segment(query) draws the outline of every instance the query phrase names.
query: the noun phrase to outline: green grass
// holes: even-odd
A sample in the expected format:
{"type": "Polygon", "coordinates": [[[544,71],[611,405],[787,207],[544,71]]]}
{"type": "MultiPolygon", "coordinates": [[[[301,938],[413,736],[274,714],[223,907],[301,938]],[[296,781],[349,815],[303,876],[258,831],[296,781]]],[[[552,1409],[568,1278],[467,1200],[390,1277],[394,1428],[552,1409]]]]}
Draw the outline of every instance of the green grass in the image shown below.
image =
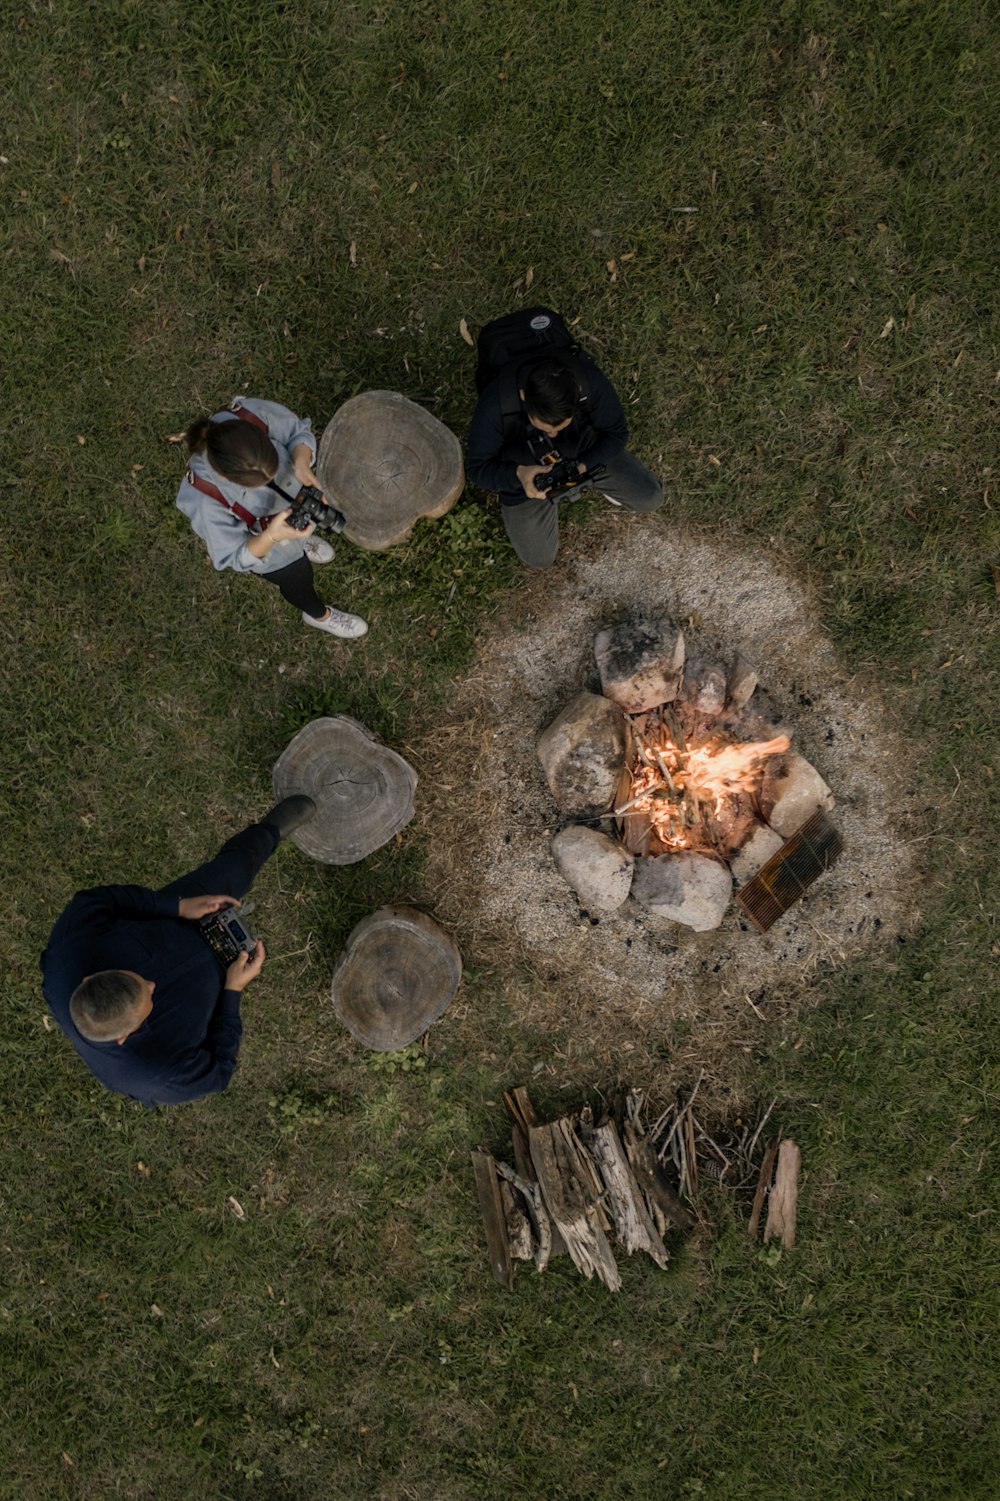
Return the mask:
{"type": "Polygon", "coordinates": [[[997,1495],[996,968],[998,605],[996,211],[997,47],[993,10],[979,1],[603,3],[204,3],[56,0],[19,6],[4,22],[0,333],[7,379],[0,576],[4,662],[0,756],[6,1088],[0,1295],[0,1497],[298,1501],[317,1497],[705,1501],[990,1501],[997,1495]],[[311,638],[268,590],[212,571],[172,503],[184,461],[166,437],[239,389],[275,396],[322,423],[350,393],[380,385],[407,392],[462,434],[471,415],[473,355],[459,336],[526,295],[566,310],[627,398],[636,448],[666,479],[670,515],[778,559],[810,584],[843,665],[911,731],[925,790],[923,924],[913,941],[817,979],[817,1001],[733,1072],[734,1099],[779,1100],[806,1163],[798,1250],[764,1255],[745,1238],[743,1206],[706,1195],[704,1231],[676,1251],[669,1274],[629,1263],[617,1300],[558,1266],[505,1296],[489,1281],[467,1149],[504,1141],[502,1094],[566,1039],[532,1032],[503,999],[511,977],[477,965],[416,1070],[375,1068],[332,1022],[325,997],[333,958],[359,917],[393,896],[427,901],[418,833],[344,871],[281,850],[256,893],[271,958],[248,998],[242,1068],[226,1096],[154,1114],[103,1093],[43,1022],[36,954],[72,891],[111,878],[163,883],[268,802],[269,769],[297,726],[321,713],[351,712],[396,746],[425,733],[519,583],[497,516],[473,495],[384,557],[339,548],[335,601],[371,618],[371,637],[353,650],[311,638]]]}

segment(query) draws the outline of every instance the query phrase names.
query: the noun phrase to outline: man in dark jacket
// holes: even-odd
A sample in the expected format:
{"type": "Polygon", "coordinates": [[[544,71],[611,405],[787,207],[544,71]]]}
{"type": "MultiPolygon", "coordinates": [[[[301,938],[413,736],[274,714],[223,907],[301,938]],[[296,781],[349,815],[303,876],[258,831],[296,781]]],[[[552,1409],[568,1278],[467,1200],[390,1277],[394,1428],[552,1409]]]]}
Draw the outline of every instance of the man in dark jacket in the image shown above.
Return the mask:
{"type": "MultiPolygon", "coordinates": [[[[622,405],[608,378],[591,362],[587,361],[587,392],[585,400],[571,362],[538,356],[516,374],[520,409],[512,419],[504,417],[499,380],[495,380],[483,390],[474,413],[468,441],[468,472],[474,482],[499,494],[506,531],[521,561],[535,569],[547,568],[554,562],[559,544],[558,499],[550,498],[536,482],[564,458],[576,462],[578,473],[602,467],[604,473],[592,483],[609,501],[635,511],[652,511],[663,503],[663,490],[658,480],[627,450],[628,430],[622,405]]],[[[573,498],[580,493],[580,486],[561,493],[559,499],[573,498]]]]}
{"type": "Polygon", "coordinates": [[[266,955],[261,941],[225,968],[199,927],[199,919],[241,900],[281,839],[316,812],[311,798],[297,795],[280,801],[263,819],[230,839],[212,860],[158,891],[131,885],[111,885],[78,892],[57,920],[42,958],[43,991],[53,1015],[89,1069],[106,1087],[150,1106],[186,1101],[225,1090],[234,1071],[242,1033],[240,999],[243,988],[260,973],[266,955]]]}

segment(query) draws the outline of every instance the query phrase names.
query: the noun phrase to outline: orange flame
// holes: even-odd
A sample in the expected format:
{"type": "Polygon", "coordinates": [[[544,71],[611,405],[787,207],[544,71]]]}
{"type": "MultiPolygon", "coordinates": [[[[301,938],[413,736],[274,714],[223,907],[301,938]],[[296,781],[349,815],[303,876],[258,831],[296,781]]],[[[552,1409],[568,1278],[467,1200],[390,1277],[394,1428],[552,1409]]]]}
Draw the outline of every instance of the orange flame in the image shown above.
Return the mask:
{"type": "Polygon", "coordinates": [[[692,843],[691,832],[697,824],[708,834],[704,808],[709,808],[713,819],[722,816],[728,800],[757,790],[764,761],[789,749],[791,740],[785,735],[768,741],[726,744],[709,742],[684,751],[670,739],[651,745],[637,738],[638,765],[634,768],[630,798],[614,810],[617,817],[627,812],[645,815],[662,844],[675,849],[689,848],[692,843]]]}

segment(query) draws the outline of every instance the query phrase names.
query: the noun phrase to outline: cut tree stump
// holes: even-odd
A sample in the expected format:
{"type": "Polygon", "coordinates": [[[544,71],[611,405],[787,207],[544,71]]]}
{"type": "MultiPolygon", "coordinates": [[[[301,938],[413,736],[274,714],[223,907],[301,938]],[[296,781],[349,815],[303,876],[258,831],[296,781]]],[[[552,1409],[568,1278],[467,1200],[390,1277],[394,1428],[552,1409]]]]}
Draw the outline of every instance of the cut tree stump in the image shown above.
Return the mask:
{"type": "Polygon", "coordinates": [[[297,793],[306,793],[317,803],[316,815],[289,836],[304,853],[321,862],[336,865],[354,864],[386,843],[413,818],[417,775],[403,758],[380,743],[366,727],[348,715],[314,720],[303,728],[287,746],[273,769],[273,786],[278,799],[297,793]]]}
{"type": "Polygon", "coordinates": [[[426,410],[395,391],[375,390],[356,395],[341,406],[324,430],[319,445],[315,472],[325,493],[346,518],[344,537],[366,550],[383,550],[406,539],[418,518],[438,518],[447,513],[464,488],[464,473],[460,443],[453,433],[426,410]]]}
{"type": "Polygon", "coordinates": [[[351,933],[332,978],[332,1003],[337,1016],[357,1040],[372,1050],[395,1051],[416,1040],[444,1012],[456,993],[462,974],[462,961],[457,945],[430,916],[413,908],[385,906],[363,919],[351,933]]]}

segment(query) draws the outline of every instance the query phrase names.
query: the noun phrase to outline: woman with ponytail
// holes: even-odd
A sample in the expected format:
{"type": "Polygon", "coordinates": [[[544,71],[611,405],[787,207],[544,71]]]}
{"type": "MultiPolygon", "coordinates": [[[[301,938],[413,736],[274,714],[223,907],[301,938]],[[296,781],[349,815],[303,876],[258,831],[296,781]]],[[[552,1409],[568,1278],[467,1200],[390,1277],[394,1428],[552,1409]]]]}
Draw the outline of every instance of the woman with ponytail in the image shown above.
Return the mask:
{"type": "Polygon", "coordinates": [[[239,396],[226,409],[192,422],[186,432],[190,462],[176,502],[206,546],[215,568],[255,574],[275,585],[308,625],[345,639],[358,639],[369,629],[362,618],[323,603],[315,591],[312,564],[331,561],[334,551],[326,541],[313,535],[314,525],[301,532],[288,525],[290,502],[304,485],[320,486],[313,471],[317,443],[309,422],[278,403],[239,396]]]}

